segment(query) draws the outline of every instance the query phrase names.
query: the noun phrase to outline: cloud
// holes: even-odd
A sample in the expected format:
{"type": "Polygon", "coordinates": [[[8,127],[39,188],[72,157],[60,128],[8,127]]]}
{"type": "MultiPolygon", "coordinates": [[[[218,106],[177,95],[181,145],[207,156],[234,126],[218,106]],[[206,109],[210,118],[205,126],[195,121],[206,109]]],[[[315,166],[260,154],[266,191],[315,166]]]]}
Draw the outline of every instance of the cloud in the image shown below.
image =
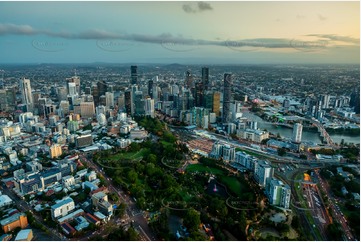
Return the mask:
{"type": "Polygon", "coordinates": [[[318,14],[318,17],[320,21],[328,20],[327,19],[327,17],[323,16],[320,14],[318,14]]]}
{"type": "Polygon", "coordinates": [[[339,41],[343,42],[348,43],[359,45],[360,43],[360,39],[347,36],[338,35],[332,34],[310,34],[306,36],[309,36],[316,37],[324,39],[327,39],[329,41],[339,41]]]}
{"type": "Polygon", "coordinates": [[[297,14],[296,17],[298,19],[304,19],[307,18],[303,15],[297,14]]]}
{"type": "Polygon", "coordinates": [[[211,10],[213,10],[213,7],[208,3],[200,1],[201,2],[197,2],[197,4],[195,7],[193,3],[189,3],[185,4],[182,5],[182,9],[187,13],[194,13],[206,11],[211,10]]]}
{"type": "Polygon", "coordinates": [[[228,40],[223,40],[219,39],[213,40],[186,38],[179,35],[175,36],[170,33],[165,33],[157,35],[131,34],[125,34],[98,29],[87,30],[79,33],[73,33],[65,31],[60,32],[38,29],[28,25],[2,24],[0,22],[0,36],[11,35],[27,36],[44,35],[50,37],[54,37],[66,39],[101,40],[120,40],[154,44],[158,44],[170,46],[172,45],[185,46],[220,46],[227,47],[231,49],[243,49],[249,47],[260,49],[311,49],[323,49],[332,43],[335,47],[340,44],[334,42],[342,42],[351,43],[355,45],[359,45],[359,39],[347,36],[343,36],[331,34],[309,34],[304,37],[316,37],[316,40],[308,41],[304,40],[281,38],[258,38],[250,39],[228,40]]]}
{"type": "Polygon", "coordinates": [[[213,10],[213,7],[208,3],[200,1],[199,3],[198,1],[198,7],[199,11],[213,10]]]}

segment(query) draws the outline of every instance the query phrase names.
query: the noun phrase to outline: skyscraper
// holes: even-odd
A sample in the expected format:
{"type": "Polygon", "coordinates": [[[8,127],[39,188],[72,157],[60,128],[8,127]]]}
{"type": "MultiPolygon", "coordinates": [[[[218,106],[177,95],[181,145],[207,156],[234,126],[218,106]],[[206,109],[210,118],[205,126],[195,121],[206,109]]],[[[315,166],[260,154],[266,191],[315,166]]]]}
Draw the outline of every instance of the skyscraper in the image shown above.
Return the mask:
{"type": "Polygon", "coordinates": [[[292,141],[298,143],[300,143],[302,139],[302,128],[303,128],[302,124],[298,123],[295,123],[293,127],[292,141]]]}
{"type": "Polygon", "coordinates": [[[218,118],[220,111],[220,95],[221,93],[216,91],[216,92],[213,93],[213,101],[212,112],[214,112],[218,118]]]}
{"type": "Polygon", "coordinates": [[[222,122],[225,123],[229,123],[231,120],[230,106],[231,98],[231,89],[232,83],[231,78],[231,74],[227,73],[225,73],[224,76],[224,83],[223,100],[223,104],[222,117],[223,115],[222,122]]]}
{"type": "Polygon", "coordinates": [[[202,82],[204,91],[205,91],[209,90],[210,86],[209,88],[209,68],[207,67],[203,67],[202,70],[202,82]]]}
{"type": "Polygon", "coordinates": [[[149,80],[148,83],[148,94],[150,98],[153,98],[153,80],[149,80]]]}
{"type": "Polygon", "coordinates": [[[203,86],[203,82],[199,81],[197,83],[196,81],[195,88],[195,106],[198,107],[203,107],[203,91],[204,87],[203,86]]]}
{"type": "Polygon", "coordinates": [[[138,77],[137,70],[137,66],[131,66],[131,84],[134,85],[138,84],[138,77]]]}
{"type": "Polygon", "coordinates": [[[73,95],[77,95],[76,94],[80,95],[80,77],[76,76],[72,76],[74,77],[68,78],[66,80],[67,82],[68,94],[71,95],[70,93],[69,86],[70,83],[72,83],[74,84],[70,86],[75,89],[73,90],[75,91],[71,91],[76,93],[73,95]]]}
{"type": "Polygon", "coordinates": [[[186,73],[185,86],[190,89],[193,85],[193,78],[190,71],[188,70],[186,73]]]}
{"type": "Polygon", "coordinates": [[[33,105],[34,105],[32,93],[30,82],[30,80],[28,79],[22,78],[24,79],[20,79],[20,83],[19,83],[21,95],[22,95],[22,103],[26,105],[28,111],[32,112],[33,110],[33,105]]]}
{"type": "Polygon", "coordinates": [[[154,115],[154,100],[150,98],[147,98],[145,101],[145,115],[147,116],[151,116],[153,119],[154,115]]]}
{"type": "Polygon", "coordinates": [[[129,89],[124,92],[125,109],[128,116],[131,116],[133,114],[132,111],[132,91],[129,89]]]}

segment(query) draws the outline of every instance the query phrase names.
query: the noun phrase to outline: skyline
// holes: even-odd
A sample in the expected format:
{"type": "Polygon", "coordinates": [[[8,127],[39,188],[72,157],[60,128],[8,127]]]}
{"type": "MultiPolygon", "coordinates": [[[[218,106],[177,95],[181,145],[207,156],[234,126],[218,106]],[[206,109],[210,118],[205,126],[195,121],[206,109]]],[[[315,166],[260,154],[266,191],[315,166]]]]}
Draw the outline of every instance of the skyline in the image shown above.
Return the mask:
{"type": "Polygon", "coordinates": [[[334,64],[360,64],[359,24],[359,2],[101,2],[0,2],[0,52],[2,56],[1,63],[92,63],[96,62],[115,63],[169,63],[192,64],[334,64]]]}

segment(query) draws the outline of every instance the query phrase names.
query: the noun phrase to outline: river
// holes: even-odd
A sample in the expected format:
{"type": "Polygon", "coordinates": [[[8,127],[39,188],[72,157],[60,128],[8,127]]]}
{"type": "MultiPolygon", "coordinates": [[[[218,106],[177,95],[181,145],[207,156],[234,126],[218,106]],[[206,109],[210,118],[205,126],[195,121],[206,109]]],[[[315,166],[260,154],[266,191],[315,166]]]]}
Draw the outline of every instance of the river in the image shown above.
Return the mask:
{"type": "MultiPolygon", "coordinates": [[[[246,117],[250,120],[259,122],[258,123],[258,128],[261,129],[265,129],[270,132],[274,134],[280,134],[281,137],[286,138],[291,138],[292,136],[292,129],[282,126],[276,126],[269,123],[267,123],[258,116],[255,115],[249,112],[244,112],[242,117],[246,117]]],[[[330,134],[330,136],[334,142],[339,144],[340,143],[343,138],[344,142],[358,144],[360,143],[360,135],[340,134],[330,134]]],[[[302,141],[310,141],[316,143],[321,143],[321,139],[318,132],[315,132],[303,130],[302,135],[302,141]]]]}

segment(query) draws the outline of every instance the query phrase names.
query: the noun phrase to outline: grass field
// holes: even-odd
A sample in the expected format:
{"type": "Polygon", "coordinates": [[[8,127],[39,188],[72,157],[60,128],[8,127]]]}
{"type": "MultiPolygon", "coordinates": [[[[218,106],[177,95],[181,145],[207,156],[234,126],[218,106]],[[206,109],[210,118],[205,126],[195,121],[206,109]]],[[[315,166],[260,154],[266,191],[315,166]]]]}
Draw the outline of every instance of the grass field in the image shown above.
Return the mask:
{"type": "Polygon", "coordinates": [[[138,151],[139,152],[134,152],[120,153],[113,155],[111,155],[105,159],[113,161],[124,160],[129,160],[138,159],[144,156],[145,153],[149,151],[149,149],[148,148],[144,148],[138,151]]]}
{"type": "Polygon", "coordinates": [[[220,178],[220,182],[222,183],[235,194],[240,197],[242,196],[242,192],[244,192],[248,190],[244,185],[245,184],[241,184],[236,177],[231,177],[223,176],[221,177],[220,178]]]}
{"type": "Polygon", "coordinates": [[[225,173],[224,171],[220,170],[221,169],[207,167],[201,164],[191,164],[187,166],[186,171],[191,172],[197,172],[208,173],[212,173],[214,175],[224,175],[225,173]]]}

